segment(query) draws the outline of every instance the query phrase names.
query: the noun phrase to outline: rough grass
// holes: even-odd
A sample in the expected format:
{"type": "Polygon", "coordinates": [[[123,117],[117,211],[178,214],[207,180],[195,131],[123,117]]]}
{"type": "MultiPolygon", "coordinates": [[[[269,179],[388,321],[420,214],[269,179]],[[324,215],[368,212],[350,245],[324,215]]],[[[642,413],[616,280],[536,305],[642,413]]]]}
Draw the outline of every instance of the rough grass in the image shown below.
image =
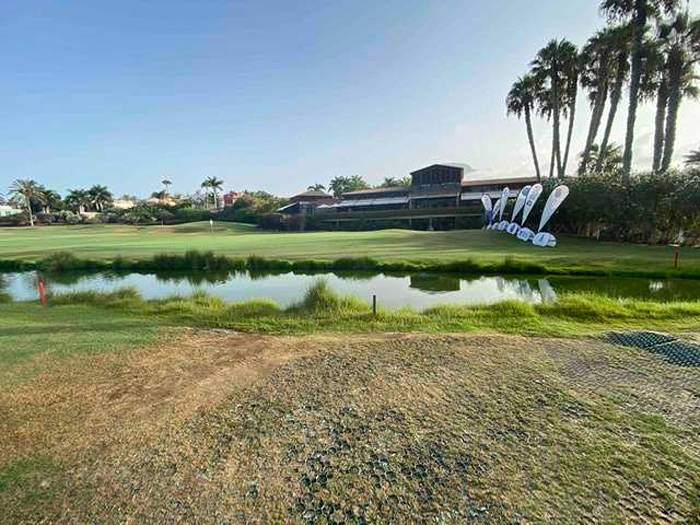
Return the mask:
{"type": "Polygon", "coordinates": [[[290,262],[300,262],[301,266],[344,269],[377,269],[377,265],[391,263],[396,268],[414,269],[428,266],[443,267],[443,271],[499,271],[513,273],[571,273],[601,275],[622,272],[628,275],[700,275],[700,250],[688,248],[681,250],[681,272],[672,270],[672,250],[668,247],[592,241],[563,235],[557,249],[543,249],[522,243],[504,233],[478,230],[439,232],[425,232],[405,230],[391,230],[361,232],[265,233],[245,225],[217,224],[211,232],[208,223],[192,223],[186,225],[155,227],[119,225],[88,225],[27,228],[0,228],[0,270],[16,270],[28,262],[37,262],[50,253],[68,252],[77,258],[96,264],[118,260],[130,265],[135,261],[151,260],[158,254],[183,256],[188,251],[208,252],[238,260],[251,258],[270,268],[272,259],[277,266],[290,262]]]}
{"type": "MultiPolygon", "coordinates": [[[[534,335],[585,335],[617,328],[673,330],[688,330],[700,325],[700,302],[659,302],[635,299],[617,299],[593,294],[579,293],[563,294],[553,303],[533,304],[512,300],[489,305],[444,305],[418,311],[407,308],[393,310],[380,307],[374,316],[371,304],[355,297],[339,295],[330,288],[325,280],[319,279],[307,291],[301,301],[285,309],[270,300],[229,303],[217,297],[201,293],[186,297],[173,297],[146,301],[133,289],[124,289],[109,293],[91,292],[71,293],[49,297],[48,315],[68,305],[103,309],[107,317],[115,311],[143,322],[150,321],[165,326],[180,325],[225,328],[251,332],[303,334],[324,331],[363,332],[410,331],[430,332],[492,330],[507,333],[534,335]]],[[[26,302],[3,306],[9,311],[21,312],[26,302]]]]}
{"type": "MultiPolygon", "coordinates": [[[[272,337],[203,330],[185,332],[132,352],[75,355],[48,373],[11,389],[0,390],[0,411],[12,417],[0,419],[0,522],[114,522],[455,523],[693,523],[700,509],[696,493],[700,477],[698,370],[674,366],[640,350],[612,346],[599,341],[483,335],[407,335],[272,337]]],[[[508,302],[504,310],[534,315],[533,310],[508,302]]]]}

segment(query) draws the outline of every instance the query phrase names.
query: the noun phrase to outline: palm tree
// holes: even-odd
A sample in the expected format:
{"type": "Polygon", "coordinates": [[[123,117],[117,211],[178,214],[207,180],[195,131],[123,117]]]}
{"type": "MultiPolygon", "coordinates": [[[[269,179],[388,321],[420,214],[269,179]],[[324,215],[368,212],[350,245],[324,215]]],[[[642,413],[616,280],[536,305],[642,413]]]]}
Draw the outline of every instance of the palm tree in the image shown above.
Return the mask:
{"type": "Polygon", "coordinates": [[[567,40],[558,40],[554,39],[538,52],[531,64],[533,73],[542,87],[539,94],[540,112],[551,116],[553,129],[552,140],[552,161],[550,165],[550,178],[553,174],[555,162],[557,169],[557,173],[559,177],[563,176],[563,169],[560,140],[560,122],[562,111],[562,107],[567,101],[566,91],[568,87],[567,74],[571,73],[569,62],[576,51],[576,46],[567,40]]]}
{"type": "Polygon", "coordinates": [[[564,84],[565,82],[563,112],[568,119],[568,126],[566,143],[564,151],[564,157],[562,163],[562,167],[560,176],[564,176],[566,173],[575,119],[575,114],[578,91],[579,77],[582,60],[578,53],[578,48],[570,43],[564,47],[564,84]]]}
{"type": "Polygon", "coordinates": [[[29,217],[30,226],[34,227],[34,218],[32,208],[32,201],[37,201],[41,202],[43,199],[43,192],[41,186],[36,181],[28,179],[17,179],[12,183],[9,193],[22,201],[29,217]]]}
{"type": "Polygon", "coordinates": [[[325,185],[318,183],[314,184],[307,187],[307,190],[312,191],[318,191],[325,192],[326,188],[325,185]]]}
{"type": "Polygon", "coordinates": [[[700,149],[692,151],[685,157],[685,164],[689,166],[700,166],[700,149]]]}
{"type": "MultiPolygon", "coordinates": [[[[585,144],[581,157],[580,170],[588,164],[589,153],[600,128],[609,90],[610,72],[610,48],[608,44],[607,29],[598,32],[590,38],[582,49],[581,80],[582,87],[588,91],[589,104],[591,108],[591,117],[585,144]]],[[[584,173],[579,170],[579,174],[584,173]]]]}
{"type": "Polygon", "coordinates": [[[648,39],[644,42],[643,59],[643,70],[640,82],[640,99],[654,101],[656,107],[655,112],[652,171],[659,172],[663,150],[665,121],[668,99],[668,83],[666,61],[662,48],[661,38],[648,39]]]}
{"type": "Polygon", "coordinates": [[[106,186],[100,185],[94,185],[87,191],[91,204],[94,205],[96,211],[102,212],[105,206],[110,204],[113,200],[113,196],[106,186]]]}
{"type": "MultiPolygon", "coordinates": [[[[613,83],[610,98],[610,106],[602,140],[600,147],[601,151],[606,151],[609,142],[612,129],[622,95],[623,89],[627,79],[629,70],[629,62],[631,38],[631,26],[627,25],[622,25],[610,29],[607,36],[609,46],[611,55],[610,72],[613,83]]],[[[602,167],[602,161],[595,165],[595,171],[601,171],[602,167]]]]}
{"type": "Polygon", "coordinates": [[[535,104],[539,87],[538,79],[533,74],[528,74],[518,79],[513,85],[506,98],[507,114],[512,114],[519,118],[524,114],[527,135],[533,159],[537,180],[541,181],[541,175],[533,132],[531,118],[532,112],[535,108],[535,104]]]}
{"type": "Polygon", "coordinates": [[[45,189],[42,185],[43,201],[43,213],[50,213],[53,208],[55,210],[60,208],[63,202],[59,194],[55,190],[45,189]]]}
{"type": "Polygon", "coordinates": [[[213,177],[208,177],[201,183],[201,187],[205,190],[208,196],[211,192],[213,199],[213,206],[218,208],[218,191],[221,190],[224,183],[224,181],[212,176],[213,177]]]}
{"type": "MultiPolygon", "coordinates": [[[[600,171],[604,173],[609,173],[618,171],[622,166],[622,147],[611,142],[603,151],[597,144],[591,145],[588,158],[585,162],[589,163],[579,168],[580,173],[593,173],[600,164],[600,171]]],[[[581,160],[583,165],[584,159],[581,160]]]]}
{"type": "Polygon", "coordinates": [[[661,171],[667,171],[671,163],[675,145],[677,118],[680,105],[683,97],[696,98],[698,93],[697,88],[694,84],[696,78],[694,72],[696,62],[700,61],[700,18],[692,19],[687,12],[678,14],[670,23],[660,24],[660,40],[665,43],[667,76],[668,104],[665,126],[663,155],[660,167],[661,171]]]}
{"type": "Polygon", "coordinates": [[[166,178],[164,178],[161,182],[163,186],[164,190],[163,190],[165,195],[167,196],[169,192],[169,189],[172,184],[172,181],[166,178]]]}
{"type": "Polygon", "coordinates": [[[91,198],[87,191],[82,189],[69,190],[69,191],[65,199],[65,203],[76,212],[79,214],[83,214],[86,208],[91,202],[91,198]]]}
{"type": "Polygon", "coordinates": [[[628,179],[631,169],[633,154],[632,150],[634,137],[634,130],[639,99],[639,92],[642,73],[643,43],[645,34],[648,28],[648,21],[650,17],[658,16],[661,12],[668,13],[677,8],[681,0],[602,0],[600,6],[602,11],[611,19],[631,21],[632,25],[632,37],[631,66],[628,113],[623,159],[623,175],[628,179]]]}

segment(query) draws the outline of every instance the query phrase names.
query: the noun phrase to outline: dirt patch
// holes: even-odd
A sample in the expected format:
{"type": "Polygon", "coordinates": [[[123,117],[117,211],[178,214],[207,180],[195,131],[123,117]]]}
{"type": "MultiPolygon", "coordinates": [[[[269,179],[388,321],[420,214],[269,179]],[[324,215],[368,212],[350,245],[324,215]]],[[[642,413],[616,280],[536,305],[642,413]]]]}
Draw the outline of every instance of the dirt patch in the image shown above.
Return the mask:
{"type": "Polygon", "coordinates": [[[0,492],[0,507],[11,510],[11,519],[63,521],[260,523],[423,522],[682,522],[696,516],[700,469],[697,445],[699,371],[676,367],[643,352],[593,341],[489,335],[420,335],[402,334],[283,337],[244,335],[223,331],[189,330],[180,336],[152,347],[120,354],[85,357],[0,397],[3,414],[0,465],[43,452],[60,464],[54,475],[27,484],[48,482],[53,492],[45,505],[27,505],[26,488],[0,492]]]}

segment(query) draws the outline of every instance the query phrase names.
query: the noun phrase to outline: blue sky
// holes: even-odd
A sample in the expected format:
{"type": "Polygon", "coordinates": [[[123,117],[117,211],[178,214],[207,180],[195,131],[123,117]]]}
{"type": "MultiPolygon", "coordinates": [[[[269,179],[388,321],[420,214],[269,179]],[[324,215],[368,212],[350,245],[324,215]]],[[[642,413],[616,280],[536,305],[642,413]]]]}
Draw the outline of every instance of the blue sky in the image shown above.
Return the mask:
{"type": "MultiPolygon", "coordinates": [[[[504,98],[513,80],[525,71],[536,50],[553,37],[566,37],[580,45],[602,23],[595,0],[470,0],[302,1],[78,1],[4,0],[0,6],[2,125],[0,129],[0,192],[15,178],[33,178],[59,191],[103,182],[117,193],[150,194],[164,175],[174,181],[173,192],[192,192],[206,175],[224,178],[226,189],[261,189],[288,195],[337,175],[360,174],[377,183],[385,176],[400,176],[435,161],[467,162],[489,175],[529,175],[532,171],[523,123],[505,117],[504,98]]],[[[683,106],[679,132],[679,153],[700,145],[700,104],[688,102],[683,106]]],[[[645,107],[640,114],[638,160],[643,167],[653,119],[651,108],[645,107]]],[[[536,128],[541,162],[548,160],[549,127],[539,122],[536,128]]],[[[579,151],[589,112],[582,101],[574,146],[579,151]]],[[[613,138],[621,142],[624,111],[613,138]]],[[[690,6],[697,13],[698,0],[690,6]]]]}

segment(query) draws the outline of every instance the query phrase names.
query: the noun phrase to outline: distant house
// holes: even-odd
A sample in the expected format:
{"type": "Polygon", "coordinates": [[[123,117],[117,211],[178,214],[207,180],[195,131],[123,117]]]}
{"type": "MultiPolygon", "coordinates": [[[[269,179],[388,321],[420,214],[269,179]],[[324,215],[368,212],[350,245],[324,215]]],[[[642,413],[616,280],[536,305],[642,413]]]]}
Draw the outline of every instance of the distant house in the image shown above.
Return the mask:
{"type": "Polygon", "coordinates": [[[309,215],[314,215],[317,209],[326,206],[333,204],[337,201],[333,196],[322,191],[314,190],[310,190],[291,197],[288,204],[276,210],[278,213],[282,213],[288,215],[296,215],[300,214],[309,215]]]}
{"type": "Polygon", "coordinates": [[[222,198],[224,207],[229,207],[234,205],[234,203],[244,194],[241,192],[237,192],[231,191],[225,194],[224,194],[222,198]]]}
{"type": "Polygon", "coordinates": [[[170,206],[174,206],[178,204],[178,200],[168,195],[162,198],[156,197],[152,197],[146,200],[147,204],[161,205],[170,206]]]}
{"type": "Polygon", "coordinates": [[[128,199],[115,199],[112,203],[112,207],[116,209],[126,210],[132,208],[136,205],[135,201],[128,199]]]}
{"type": "Polygon", "coordinates": [[[10,206],[6,205],[0,205],[0,217],[6,217],[22,213],[22,210],[14,208],[10,206]]]}

